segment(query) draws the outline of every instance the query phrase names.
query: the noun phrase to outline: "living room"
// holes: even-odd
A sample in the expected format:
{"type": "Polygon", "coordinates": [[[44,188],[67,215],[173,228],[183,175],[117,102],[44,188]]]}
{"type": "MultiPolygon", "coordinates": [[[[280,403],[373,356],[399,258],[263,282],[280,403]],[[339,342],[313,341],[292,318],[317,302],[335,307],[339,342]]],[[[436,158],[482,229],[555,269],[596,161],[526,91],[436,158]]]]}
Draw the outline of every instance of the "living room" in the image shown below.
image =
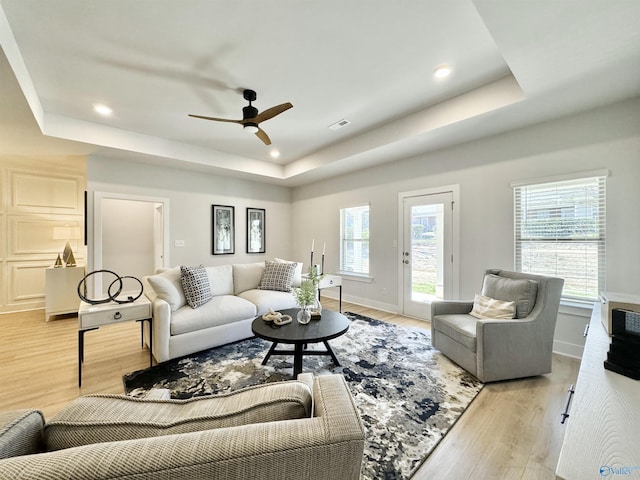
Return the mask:
{"type": "MultiPolygon", "coordinates": [[[[52,176],[59,168],[85,179],[87,195],[87,249],[77,246],[77,258],[91,271],[104,263],[95,257],[95,199],[106,193],[114,198],[132,200],[167,201],[167,266],[230,263],[245,263],[280,257],[309,262],[310,247],[315,240],[316,256],[325,248],[325,271],[339,272],[340,230],[340,209],[368,203],[370,210],[370,275],[366,279],[343,276],[345,302],[391,314],[402,314],[400,216],[399,198],[407,192],[435,192],[454,187],[457,194],[456,298],[471,299],[481,286],[483,273],[489,268],[514,269],[514,201],[513,184],[559,179],[591,172],[606,172],[606,290],[639,294],[640,262],[640,223],[635,218],[634,206],[640,203],[640,193],[636,184],[640,174],[640,92],[620,98],[607,91],[591,107],[516,127],[413,154],[382,163],[294,185],[271,178],[203,167],[183,168],[159,159],[156,164],[147,157],[135,153],[110,156],[102,152],[82,154],[83,144],[69,141],[68,156],[50,159],[46,148],[57,141],[41,134],[9,64],[3,56],[2,90],[11,92],[11,99],[4,96],[2,102],[20,102],[22,127],[16,128],[16,117],[2,116],[2,173],[3,182],[7,181],[7,169],[33,162],[33,170],[42,170],[53,161],[52,176]],[[236,250],[232,257],[211,255],[211,205],[232,205],[236,213],[236,250]],[[263,208],[266,212],[266,254],[245,253],[246,228],[242,216],[246,208],[263,208]],[[31,154],[13,148],[16,142],[29,142],[33,147],[31,154]]],[[[584,345],[583,330],[591,314],[591,305],[566,302],[561,305],[554,338],[554,352],[579,359],[584,345]]],[[[18,262],[4,251],[0,255],[3,289],[0,297],[5,312],[16,299],[9,280],[9,264],[18,262]]],[[[44,280],[38,296],[17,300],[34,308],[44,307],[44,280]]],[[[0,245],[6,250],[9,213],[0,211],[3,229],[0,245]]],[[[466,120],[467,128],[473,130],[499,111],[466,120]]],[[[145,367],[145,354],[138,355],[124,371],[145,367]]],[[[630,58],[638,58],[638,37],[628,47],[630,58]]],[[[10,314],[0,316],[0,321],[12,321],[10,314]]],[[[39,263],[53,264],[53,255],[39,263]]],[[[560,88],[551,99],[563,96],[560,88]]],[[[335,298],[337,293],[329,291],[325,295],[335,298]]]]}

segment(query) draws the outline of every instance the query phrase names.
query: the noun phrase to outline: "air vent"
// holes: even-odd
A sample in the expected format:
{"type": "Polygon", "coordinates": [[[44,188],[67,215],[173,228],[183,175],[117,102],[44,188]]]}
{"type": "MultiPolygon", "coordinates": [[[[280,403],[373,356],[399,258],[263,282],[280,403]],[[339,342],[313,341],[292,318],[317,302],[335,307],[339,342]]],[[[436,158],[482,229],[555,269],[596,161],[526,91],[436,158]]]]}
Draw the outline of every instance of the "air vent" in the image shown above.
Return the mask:
{"type": "Polygon", "coordinates": [[[329,129],[334,130],[334,131],[344,127],[350,124],[351,122],[347,120],[343,119],[342,119],[337,122],[329,126],[329,129]]]}

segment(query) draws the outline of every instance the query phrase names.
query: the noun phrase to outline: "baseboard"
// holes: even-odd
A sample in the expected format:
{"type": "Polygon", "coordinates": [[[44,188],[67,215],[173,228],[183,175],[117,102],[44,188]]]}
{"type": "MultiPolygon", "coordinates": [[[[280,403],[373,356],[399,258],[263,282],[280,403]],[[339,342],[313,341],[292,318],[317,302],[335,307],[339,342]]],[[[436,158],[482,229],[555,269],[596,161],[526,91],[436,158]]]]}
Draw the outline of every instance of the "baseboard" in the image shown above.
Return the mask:
{"type": "Polygon", "coordinates": [[[584,346],[556,340],[554,340],[553,345],[553,352],[561,355],[579,359],[581,359],[583,354],[584,346]]]}

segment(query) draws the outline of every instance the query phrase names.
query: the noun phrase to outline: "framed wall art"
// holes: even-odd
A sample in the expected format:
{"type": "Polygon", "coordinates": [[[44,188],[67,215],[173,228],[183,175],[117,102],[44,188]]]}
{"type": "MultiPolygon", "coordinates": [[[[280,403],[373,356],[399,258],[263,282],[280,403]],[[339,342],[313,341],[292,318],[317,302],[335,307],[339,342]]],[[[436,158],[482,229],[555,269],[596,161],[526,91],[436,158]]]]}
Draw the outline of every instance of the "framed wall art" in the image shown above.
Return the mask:
{"type": "Polygon", "coordinates": [[[235,229],[234,206],[212,205],[212,255],[227,254],[235,254],[235,229]]]}
{"type": "Polygon", "coordinates": [[[265,209],[251,208],[247,208],[247,253],[265,253],[265,219],[266,213],[265,209]]]}

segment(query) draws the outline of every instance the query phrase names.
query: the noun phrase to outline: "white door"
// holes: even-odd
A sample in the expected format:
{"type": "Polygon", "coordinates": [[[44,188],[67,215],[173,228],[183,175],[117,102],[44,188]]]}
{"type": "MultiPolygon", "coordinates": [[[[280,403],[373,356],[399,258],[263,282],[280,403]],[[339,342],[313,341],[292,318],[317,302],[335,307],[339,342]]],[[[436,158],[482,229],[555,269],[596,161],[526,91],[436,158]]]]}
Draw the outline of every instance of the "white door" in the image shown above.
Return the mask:
{"type": "Polygon", "coordinates": [[[419,318],[429,319],[430,302],[434,299],[452,298],[453,281],[453,213],[454,201],[452,191],[425,195],[404,197],[403,202],[403,215],[402,244],[403,248],[401,253],[403,294],[403,314],[419,318]]]}

